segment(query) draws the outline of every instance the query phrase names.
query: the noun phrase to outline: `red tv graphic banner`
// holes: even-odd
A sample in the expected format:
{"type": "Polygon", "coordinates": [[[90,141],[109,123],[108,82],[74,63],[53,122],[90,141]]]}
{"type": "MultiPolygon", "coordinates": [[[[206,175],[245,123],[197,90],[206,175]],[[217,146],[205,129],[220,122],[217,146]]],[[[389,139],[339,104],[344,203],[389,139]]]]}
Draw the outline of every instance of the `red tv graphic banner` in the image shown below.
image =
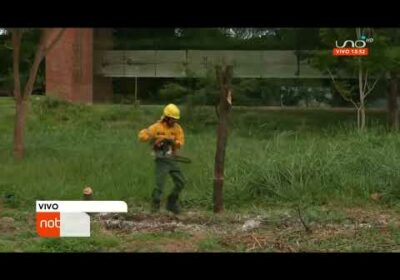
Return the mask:
{"type": "Polygon", "coordinates": [[[369,54],[369,49],[367,48],[334,48],[333,51],[333,56],[368,56],[369,54]]]}
{"type": "Polygon", "coordinates": [[[127,212],[128,210],[127,204],[123,201],[36,201],[36,229],[39,236],[44,237],[90,237],[90,216],[86,213],[106,213],[127,212]]]}

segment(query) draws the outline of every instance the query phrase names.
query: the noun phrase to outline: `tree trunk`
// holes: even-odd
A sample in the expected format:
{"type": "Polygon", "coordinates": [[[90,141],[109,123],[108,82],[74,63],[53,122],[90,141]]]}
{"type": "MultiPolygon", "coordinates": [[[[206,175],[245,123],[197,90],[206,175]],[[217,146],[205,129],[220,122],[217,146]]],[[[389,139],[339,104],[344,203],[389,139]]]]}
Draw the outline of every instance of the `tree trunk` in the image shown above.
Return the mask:
{"type": "Polygon", "coordinates": [[[16,115],[15,119],[14,138],[14,155],[15,159],[20,160],[22,160],[24,156],[24,133],[25,121],[26,105],[26,101],[23,99],[19,99],[16,103],[16,115]]]}
{"type": "Polygon", "coordinates": [[[12,32],[13,59],[13,69],[14,87],[13,91],[16,102],[16,111],[14,129],[14,155],[15,159],[20,160],[23,158],[23,141],[24,119],[25,119],[24,112],[24,102],[21,91],[20,74],[19,70],[20,60],[20,52],[22,31],[19,29],[13,29],[12,32]]]}
{"type": "Polygon", "coordinates": [[[364,99],[362,99],[360,109],[360,115],[361,119],[360,124],[360,129],[362,132],[365,128],[366,115],[365,110],[365,103],[364,99]]]}
{"type": "Polygon", "coordinates": [[[223,72],[219,66],[216,69],[217,80],[219,83],[220,90],[219,111],[219,122],[217,132],[217,144],[215,160],[214,179],[214,193],[213,197],[214,205],[214,212],[219,213],[223,211],[223,193],[224,171],[224,167],[225,153],[228,135],[228,128],[232,103],[231,100],[231,90],[232,66],[226,66],[223,72]]]}
{"type": "MultiPolygon", "coordinates": [[[[360,105],[358,113],[359,114],[358,119],[358,126],[359,130],[363,130],[365,126],[365,117],[364,98],[363,79],[363,72],[362,63],[360,58],[358,58],[359,66],[358,72],[359,76],[358,78],[359,86],[359,95],[360,105]]],[[[360,30],[361,29],[357,28],[357,32],[358,36],[357,38],[359,38],[360,30]]]]}
{"type": "Polygon", "coordinates": [[[13,62],[14,90],[14,94],[16,102],[16,110],[14,134],[14,155],[15,159],[19,160],[23,159],[24,153],[24,135],[25,119],[27,106],[37,75],[38,70],[41,62],[46,55],[60,39],[65,29],[62,29],[55,35],[53,40],[49,40],[52,31],[43,28],[41,37],[37,47],[33,63],[29,73],[29,76],[23,92],[21,92],[20,71],[20,55],[22,31],[21,29],[12,29],[13,62]]]}
{"type": "Polygon", "coordinates": [[[396,74],[397,73],[391,72],[390,75],[389,87],[387,100],[388,116],[388,125],[390,130],[394,131],[398,131],[399,127],[399,116],[397,100],[398,92],[398,80],[396,74]]]}

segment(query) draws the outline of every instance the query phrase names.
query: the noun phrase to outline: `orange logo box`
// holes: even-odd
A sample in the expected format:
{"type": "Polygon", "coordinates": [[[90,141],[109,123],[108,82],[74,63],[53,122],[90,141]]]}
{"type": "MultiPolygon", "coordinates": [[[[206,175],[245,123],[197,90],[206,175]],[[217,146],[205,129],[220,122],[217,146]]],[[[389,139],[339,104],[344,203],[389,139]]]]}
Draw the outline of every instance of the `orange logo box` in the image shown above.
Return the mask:
{"type": "Polygon", "coordinates": [[[369,54],[369,49],[367,48],[334,48],[333,51],[333,56],[368,56],[369,54]]]}
{"type": "Polygon", "coordinates": [[[36,227],[38,235],[42,237],[60,237],[60,212],[37,212],[36,217],[36,227]]]}

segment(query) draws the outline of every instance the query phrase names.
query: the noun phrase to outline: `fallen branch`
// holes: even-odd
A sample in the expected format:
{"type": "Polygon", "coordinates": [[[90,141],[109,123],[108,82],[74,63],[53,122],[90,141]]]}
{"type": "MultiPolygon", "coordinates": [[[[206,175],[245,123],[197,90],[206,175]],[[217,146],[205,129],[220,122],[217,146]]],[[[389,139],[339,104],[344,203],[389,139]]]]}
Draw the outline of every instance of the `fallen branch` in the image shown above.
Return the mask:
{"type": "Polygon", "coordinates": [[[254,235],[254,234],[251,235],[252,237],[257,243],[261,249],[263,248],[259,241],[258,240],[254,235]]]}

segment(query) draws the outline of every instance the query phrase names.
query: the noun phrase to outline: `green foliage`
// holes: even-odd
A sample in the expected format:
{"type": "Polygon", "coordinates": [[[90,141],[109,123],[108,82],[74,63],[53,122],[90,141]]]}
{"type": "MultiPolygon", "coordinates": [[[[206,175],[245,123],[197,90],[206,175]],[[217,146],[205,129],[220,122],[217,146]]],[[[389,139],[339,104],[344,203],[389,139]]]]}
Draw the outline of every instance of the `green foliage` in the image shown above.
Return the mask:
{"type": "Polygon", "coordinates": [[[233,90],[234,94],[233,99],[234,105],[244,105],[248,106],[263,105],[279,105],[280,101],[281,89],[281,85],[280,81],[275,80],[257,79],[238,79],[234,81],[233,90]]]}
{"type": "Polygon", "coordinates": [[[44,96],[36,97],[32,98],[32,109],[35,114],[40,120],[61,121],[63,122],[68,121],[75,119],[86,110],[86,106],[78,104],[73,104],[63,100],[54,97],[44,96]]]}
{"type": "Polygon", "coordinates": [[[220,252],[225,251],[225,250],[222,245],[218,242],[218,239],[210,238],[200,241],[197,245],[199,251],[216,252],[220,252]]]}
{"type": "MultiPolygon", "coordinates": [[[[138,250],[154,251],[160,240],[165,243],[186,240],[195,235],[175,232],[133,234],[120,232],[116,235],[98,228],[98,224],[93,220],[92,237],[86,240],[73,238],[54,240],[37,238],[34,228],[33,206],[36,200],[80,200],[84,186],[93,187],[95,200],[125,200],[134,214],[148,210],[151,192],[154,186],[153,162],[148,144],[137,142],[137,132],[159,118],[163,106],[144,106],[137,109],[128,105],[77,105],[51,99],[33,98],[26,135],[26,157],[23,162],[15,162],[12,153],[12,137],[13,119],[7,118],[14,113],[12,100],[0,98],[0,123],[4,132],[0,134],[0,203],[3,208],[0,217],[12,217],[15,229],[3,228],[0,244],[0,251],[64,252],[138,250]]],[[[332,224],[339,223],[342,230],[350,220],[344,207],[364,206],[366,210],[373,204],[383,207],[393,206],[396,210],[400,204],[400,173],[398,169],[400,161],[400,141],[397,133],[388,133],[385,129],[385,113],[371,113],[368,132],[361,134],[354,131],[353,113],[311,110],[269,111],[255,108],[247,109],[234,107],[225,164],[224,200],[227,213],[231,210],[235,218],[246,212],[258,211],[270,213],[276,207],[284,207],[292,216],[296,206],[301,205],[305,222],[318,234],[326,227],[332,234],[332,224]],[[381,201],[372,201],[369,195],[376,192],[381,193],[381,201]],[[335,204],[335,209],[329,212],[324,208],[335,204]]],[[[184,219],[190,219],[193,212],[205,210],[211,215],[215,152],[216,117],[213,107],[200,107],[197,113],[198,120],[191,122],[183,111],[181,122],[186,134],[186,144],[180,153],[193,159],[190,165],[180,165],[188,181],[180,199],[185,211],[184,219]]],[[[359,231],[354,241],[354,228],[349,229],[352,237],[336,235],[321,239],[318,235],[301,236],[298,218],[272,214],[263,221],[269,224],[261,230],[270,229],[280,232],[283,224],[288,231],[292,227],[294,232],[286,232],[282,238],[292,239],[292,247],[299,239],[302,247],[297,250],[383,250],[385,242],[398,247],[398,229],[393,227],[394,240],[380,240],[381,232],[359,231]]],[[[193,240],[194,249],[205,251],[245,250],[249,246],[228,247],[220,233],[193,240]]],[[[204,218],[204,224],[219,225],[223,222],[230,223],[223,215],[220,222],[212,221],[211,217],[204,218]]],[[[173,185],[170,179],[165,187],[163,202],[173,185]]],[[[232,226],[241,229],[242,220],[232,226]]]]}
{"type": "MultiPolygon", "coordinates": [[[[374,128],[361,135],[350,130],[354,126],[353,113],[340,113],[317,111],[273,111],[233,109],[231,131],[226,155],[225,200],[227,208],[246,207],[254,203],[262,205],[273,203],[294,203],[299,200],[318,205],[331,200],[346,203],[353,201],[368,201],[370,192],[383,192],[384,201],[391,204],[399,203],[398,186],[400,175],[397,171],[400,144],[396,135],[384,133],[385,115],[372,114],[368,124],[374,128]]],[[[160,117],[162,106],[135,109],[131,106],[94,106],[76,105],[47,99],[41,104],[33,104],[26,136],[26,158],[23,163],[14,163],[11,151],[11,124],[9,132],[0,135],[0,154],[3,159],[0,165],[2,171],[0,195],[6,199],[12,193],[17,206],[30,207],[35,199],[79,199],[84,186],[89,185],[93,187],[97,199],[123,199],[136,206],[146,204],[153,185],[152,160],[150,154],[150,147],[136,140],[139,129],[147,127],[160,117]]],[[[187,143],[181,154],[192,158],[192,165],[182,165],[183,171],[189,180],[182,198],[185,206],[209,209],[212,191],[213,166],[215,147],[215,133],[217,121],[214,108],[200,107],[193,120],[188,119],[183,110],[181,123],[185,130],[187,143]]],[[[168,182],[167,191],[171,186],[172,182],[168,182]]]]}
{"type": "MultiPolygon", "coordinates": [[[[372,43],[367,43],[367,47],[369,48],[369,55],[364,57],[333,57],[331,51],[322,52],[315,55],[312,60],[312,65],[325,72],[326,74],[328,69],[330,69],[331,73],[338,76],[340,78],[346,76],[357,78],[357,75],[360,61],[361,61],[363,69],[368,69],[368,72],[371,76],[380,74],[385,68],[388,61],[387,58],[387,38],[379,33],[369,28],[361,28],[361,35],[374,39],[372,43]]],[[[321,40],[326,49],[330,50],[336,47],[336,41],[339,45],[348,40],[361,40],[357,36],[356,28],[320,28],[320,34],[321,40]]]]}
{"type": "MultiPolygon", "coordinates": [[[[21,75],[21,84],[24,86],[29,76],[29,72],[33,62],[34,56],[36,52],[36,48],[40,35],[40,30],[33,28],[31,29],[25,29],[22,36],[21,45],[20,71],[21,75]]],[[[0,59],[1,63],[0,72],[0,89],[11,90],[13,86],[12,63],[12,56],[11,33],[9,32],[5,35],[0,35],[0,59]]],[[[44,63],[42,63],[39,69],[36,83],[34,87],[43,85],[44,79],[44,63]]]]}
{"type": "Polygon", "coordinates": [[[394,52],[390,51],[389,38],[386,31],[371,29],[373,28],[320,28],[320,34],[321,40],[327,49],[332,49],[348,40],[365,40],[370,55],[361,57],[333,56],[330,51],[315,53],[311,61],[312,65],[325,73],[330,75],[333,80],[336,91],[342,95],[344,99],[350,102],[358,108],[363,108],[365,98],[371,91],[371,94],[377,93],[381,95],[387,91],[383,88],[387,83],[385,80],[388,71],[393,68],[395,63],[394,52]],[[375,86],[379,80],[378,86],[375,86]]]}
{"type": "Polygon", "coordinates": [[[316,49],[320,48],[320,42],[318,34],[318,28],[149,28],[137,28],[133,29],[123,28],[114,29],[115,49],[162,49],[166,50],[181,49],[205,49],[220,50],[224,49],[241,50],[256,50],[275,49],[286,50],[297,49],[301,50],[316,49]]]}
{"type": "Polygon", "coordinates": [[[170,83],[166,84],[161,88],[159,92],[159,96],[162,101],[175,103],[179,103],[188,93],[188,89],[181,85],[176,83],[170,83]]]}

